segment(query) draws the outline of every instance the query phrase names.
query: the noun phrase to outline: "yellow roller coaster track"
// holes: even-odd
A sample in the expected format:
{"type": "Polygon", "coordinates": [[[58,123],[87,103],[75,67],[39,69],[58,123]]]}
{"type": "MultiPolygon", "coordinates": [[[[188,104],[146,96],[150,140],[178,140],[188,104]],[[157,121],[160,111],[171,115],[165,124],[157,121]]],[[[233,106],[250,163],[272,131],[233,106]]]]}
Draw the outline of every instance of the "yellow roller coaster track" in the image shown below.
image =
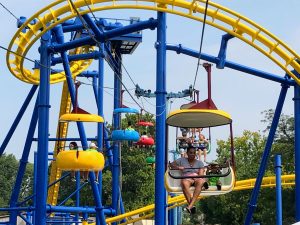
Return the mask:
{"type": "MultiPolygon", "coordinates": [[[[274,35],[251,20],[231,10],[213,2],[209,1],[208,4],[206,23],[216,28],[224,31],[236,37],[255,48],[269,58],[281,68],[300,85],[300,79],[295,76],[290,70],[294,69],[300,74],[300,66],[297,62],[300,58],[298,54],[287,45],[274,35]]],[[[39,11],[27,20],[18,30],[12,39],[9,46],[9,50],[15,51],[18,55],[8,51],[6,59],[8,67],[12,73],[21,80],[30,83],[39,83],[39,74],[32,72],[24,67],[24,58],[20,56],[26,56],[31,47],[44,33],[57,25],[78,15],[67,0],[58,0],[39,11]],[[26,32],[23,32],[26,27],[26,32]]],[[[189,18],[198,21],[203,22],[203,14],[205,10],[205,4],[206,0],[195,0],[191,1],[181,0],[142,0],[138,1],[128,0],[73,0],[75,6],[80,9],[81,15],[91,12],[86,6],[87,3],[93,12],[97,11],[117,9],[132,9],[149,10],[165,12],[189,18]]],[[[71,66],[73,76],[83,71],[86,67],[87,62],[82,60],[77,62],[71,66]]],[[[65,79],[64,72],[51,75],[51,83],[56,83],[65,79]]]]}
{"type": "MultiPolygon", "coordinates": [[[[154,216],[154,204],[152,204],[142,208],[120,215],[110,218],[106,219],[107,224],[111,224],[111,223],[120,221],[126,218],[126,222],[120,224],[127,224],[142,220],[144,219],[151,218],[154,216]]],[[[239,191],[253,189],[256,179],[249,179],[245,180],[237,181],[233,190],[234,191],[239,191]]],[[[182,205],[186,204],[186,201],[183,195],[180,195],[173,198],[169,198],[168,202],[169,206],[168,209],[174,208],[182,205]]],[[[281,178],[282,182],[282,186],[291,186],[295,185],[294,180],[295,182],[295,175],[293,174],[291,175],[283,175],[281,178]]],[[[266,188],[275,187],[276,182],[274,176],[272,177],[267,177],[263,178],[262,184],[261,186],[262,188],[266,188]]],[[[201,196],[198,198],[201,199],[201,196]]]]}

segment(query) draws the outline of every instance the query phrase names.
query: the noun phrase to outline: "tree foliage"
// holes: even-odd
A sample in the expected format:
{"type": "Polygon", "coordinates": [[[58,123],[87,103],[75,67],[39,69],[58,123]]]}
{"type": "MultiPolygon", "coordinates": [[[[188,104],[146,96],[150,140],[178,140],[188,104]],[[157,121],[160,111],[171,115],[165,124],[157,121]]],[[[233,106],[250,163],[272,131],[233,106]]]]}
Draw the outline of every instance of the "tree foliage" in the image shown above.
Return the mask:
{"type": "MultiPolygon", "coordinates": [[[[0,196],[0,207],[5,207],[9,206],[9,202],[15,182],[17,171],[18,171],[19,163],[15,156],[11,154],[5,155],[7,154],[5,154],[0,157],[0,191],[1,195],[0,196]]],[[[26,169],[21,187],[20,193],[19,196],[19,201],[25,200],[23,199],[31,194],[32,194],[33,180],[33,165],[30,163],[28,163],[26,169]]]]}
{"type": "MultiPolygon", "coordinates": [[[[270,128],[274,112],[270,110],[264,112],[265,116],[263,122],[267,123],[267,127],[263,135],[257,132],[245,131],[242,136],[234,138],[236,169],[237,180],[242,180],[256,177],[263,153],[266,140],[266,135],[270,128]]],[[[205,216],[205,223],[211,224],[234,225],[243,224],[252,190],[245,191],[233,192],[229,194],[207,198],[199,203],[199,207],[205,216]]],[[[274,157],[277,153],[282,155],[283,169],[283,174],[289,174],[294,173],[293,155],[294,119],[290,116],[286,115],[282,115],[279,124],[266,171],[264,176],[274,176],[274,157]]],[[[261,189],[255,212],[253,217],[253,221],[263,224],[276,224],[276,195],[274,187],[266,189],[261,189]]],[[[283,195],[283,224],[291,224],[294,220],[294,210],[295,206],[294,197],[294,187],[283,188],[282,197],[283,195]]],[[[217,152],[219,158],[228,157],[227,153],[230,147],[230,140],[225,141],[219,140],[217,152]]]]}

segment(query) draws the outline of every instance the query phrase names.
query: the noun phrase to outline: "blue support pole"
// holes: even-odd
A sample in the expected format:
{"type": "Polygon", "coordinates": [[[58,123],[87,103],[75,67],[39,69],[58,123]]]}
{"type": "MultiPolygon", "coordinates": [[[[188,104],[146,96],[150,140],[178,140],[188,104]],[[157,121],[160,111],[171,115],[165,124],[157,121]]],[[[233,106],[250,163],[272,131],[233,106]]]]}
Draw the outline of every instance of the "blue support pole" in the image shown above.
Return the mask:
{"type": "MultiPolygon", "coordinates": [[[[33,194],[33,207],[36,208],[36,188],[35,186],[37,185],[35,185],[37,182],[37,152],[34,152],[34,179],[33,194]]],[[[35,224],[35,217],[36,211],[33,211],[33,224],[35,224]]]]}
{"type": "MultiPolygon", "coordinates": [[[[98,95],[98,85],[97,81],[98,82],[97,80],[99,75],[97,73],[97,76],[92,77],[92,85],[94,93],[97,106],[99,112],[99,108],[98,95]]],[[[96,138],[97,140],[95,141],[98,141],[98,138],[96,138]]],[[[98,146],[99,148],[99,143],[98,146]]]]}
{"type": "Polygon", "coordinates": [[[294,90],[294,119],[295,139],[294,147],[295,155],[295,200],[296,204],[295,208],[296,214],[295,213],[296,222],[300,222],[300,87],[299,85],[295,85],[294,90]]]}
{"type": "MultiPolygon", "coordinates": [[[[111,149],[110,144],[108,140],[108,133],[104,125],[104,137],[106,149],[106,155],[108,159],[108,163],[111,170],[112,172],[113,168],[113,155],[111,149]]],[[[120,211],[122,215],[123,213],[124,215],[125,211],[124,205],[122,200],[122,196],[120,194],[120,211]]],[[[120,221],[122,222],[122,223],[126,221],[124,220],[120,221]]]]}
{"type": "Polygon", "coordinates": [[[62,52],[66,51],[79,47],[86,45],[96,44],[95,43],[95,41],[89,36],[85,37],[83,37],[66,43],[62,43],[54,44],[52,46],[53,51],[56,52],[62,52]]]}
{"type": "Polygon", "coordinates": [[[182,224],[182,207],[177,207],[177,224],[176,225],[182,224]]]}
{"type": "Polygon", "coordinates": [[[143,30],[148,29],[154,30],[157,26],[158,22],[156,19],[152,18],[149,19],[149,20],[137,22],[124,27],[116,28],[109,31],[107,31],[103,32],[104,40],[109,40],[109,39],[124,35],[136,32],[143,30]]]}
{"type": "Polygon", "coordinates": [[[170,209],[168,212],[168,225],[174,225],[174,213],[173,209],[170,209]]]}
{"type": "MultiPolygon", "coordinates": [[[[273,74],[269,73],[249,67],[236,63],[226,60],[224,60],[224,67],[230,68],[238,71],[246,73],[251,74],[258,77],[281,83],[282,84],[293,85],[296,83],[292,80],[291,80],[286,77],[284,78],[278,75],[273,74]]],[[[183,45],[169,45],[168,43],[167,47],[167,51],[168,50],[176,51],[178,55],[180,53],[197,58],[201,57],[200,58],[206,61],[217,64],[220,60],[219,61],[218,57],[213,56],[203,53],[199,56],[199,52],[182,46],[183,45]]]]}
{"type": "MultiPolygon", "coordinates": [[[[120,155],[121,147],[119,143],[118,142],[114,142],[113,149],[113,159],[112,180],[112,207],[116,212],[118,216],[119,211],[120,191],[120,155]]],[[[122,78],[121,63],[121,57],[122,57],[119,51],[116,52],[116,57],[117,67],[115,68],[114,75],[114,109],[122,107],[121,106],[121,82],[122,78]]],[[[121,123],[121,117],[119,113],[115,113],[113,119],[113,129],[117,130],[120,129],[121,123]]]]}
{"type": "MultiPolygon", "coordinates": [[[[95,209],[96,208],[88,207],[75,207],[59,206],[55,206],[47,205],[47,211],[48,213],[59,212],[64,212],[77,213],[75,212],[82,213],[97,213],[95,209]]],[[[106,215],[111,216],[115,215],[115,214],[114,210],[108,209],[104,209],[105,216],[106,215]]]]}
{"type": "Polygon", "coordinates": [[[219,52],[218,56],[219,62],[216,63],[216,67],[219,69],[224,69],[225,62],[226,58],[226,54],[228,41],[234,37],[230,34],[224,34],[226,35],[222,35],[222,39],[219,52]]]}
{"type": "MultiPolygon", "coordinates": [[[[104,49],[104,45],[102,42],[99,47],[99,63],[98,68],[99,72],[98,79],[98,90],[95,92],[99,94],[97,96],[98,114],[104,118],[103,104],[104,102],[104,58],[105,56],[103,51],[104,49]]],[[[102,123],[98,123],[98,134],[97,139],[98,147],[100,147],[100,149],[103,153],[103,136],[104,124],[102,123]]]]}
{"type": "MultiPolygon", "coordinates": [[[[80,172],[78,171],[75,172],[76,182],[76,190],[79,190],[80,186],[80,172]]],[[[79,207],[80,205],[80,191],[77,191],[76,194],[76,207],[79,207]]],[[[76,221],[80,220],[79,219],[79,215],[80,214],[76,213],[75,218],[76,221]]]]}
{"type": "MultiPolygon", "coordinates": [[[[96,24],[91,18],[88,14],[86,14],[82,16],[85,21],[93,32],[94,32],[95,36],[95,37],[98,41],[98,45],[101,41],[101,44],[104,40],[103,37],[104,33],[102,28],[97,26],[96,24]]],[[[119,63],[117,59],[114,59],[114,57],[112,54],[110,49],[107,44],[104,44],[104,49],[108,57],[107,61],[108,61],[114,72],[119,66],[119,63]]]]}
{"type": "Polygon", "coordinates": [[[173,222],[174,220],[173,224],[175,225],[178,225],[178,219],[177,221],[178,217],[178,209],[177,211],[178,208],[179,207],[173,209],[174,216],[173,214],[173,222]]]}
{"type": "MultiPolygon", "coordinates": [[[[83,54],[73,55],[68,55],[68,58],[69,62],[80,60],[93,59],[98,59],[99,57],[99,53],[98,51],[94,51],[92,52],[83,54]]],[[[51,64],[52,66],[57,64],[62,63],[62,58],[60,57],[56,57],[58,58],[52,58],[51,60],[51,64]]]]}
{"type": "Polygon", "coordinates": [[[265,147],[260,165],[259,170],[255,184],[251,197],[248,208],[247,214],[245,220],[245,225],[250,225],[252,217],[253,214],[256,207],[256,204],[260,188],[267,164],[272,145],[277,127],[279,122],[280,116],[283,106],[287,91],[289,87],[288,85],[282,85],[282,87],[278,101],[274,114],[273,120],[270,129],[269,133],[265,147]]]}
{"type": "Polygon", "coordinates": [[[109,137],[108,133],[106,129],[104,129],[104,137],[106,149],[106,156],[108,159],[108,161],[111,171],[113,170],[113,155],[111,149],[110,143],[109,141],[109,137]]]}
{"type": "Polygon", "coordinates": [[[282,225],[282,195],[281,178],[281,167],[282,169],[281,160],[281,155],[276,155],[275,158],[275,166],[276,184],[276,225],[282,225]]]}
{"type": "Polygon", "coordinates": [[[164,180],[165,166],[165,157],[166,145],[165,141],[166,125],[166,85],[166,14],[158,11],[157,16],[158,20],[157,35],[157,41],[156,46],[157,52],[156,85],[156,149],[156,159],[155,182],[155,225],[162,225],[166,224],[166,192],[163,180],[164,180]]]}
{"type": "MultiPolygon", "coordinates": [[[[116,37],[140,31],[140,30],[149,29],[154,30],[157,25],[157,20],[151,18],[147,21],[143,21],[131,24],[127,26],[113,29],[109,31],[103,31],[103,29],[96,24],[88,14],[84,14],[86,15],[82,15],[83,18],[91,29],[95,33],[97,41],[99,42],[103,42],[116,37]]],[[[84,37],[62,44],[60,43],[53,45],[53,49],[58,52],[65,51],[78,47],[83,46],[89,44],[96,44],[94,39],[89,36],[88,37],[84,37]]]]}
{"type": "Polygon", "coordinates": [[[2,144],[0,148],[0,156],[2,155],[13,134],[26,110],[34,94],[37,89],[38,86],[37,85],[33,85],[21,108],[14,121],[9,131],[2,144]]]}
{"type": "MultiPolygon", "coordinates": [[[[63,63],[64,70],[66,75],[66,79],[68,86],[68,87],[70,94],[71,100],[73,107],[75,104],[75,88],[74,83],[72,78],[72,74],[70,68],[68,58],[68,56],[66,52],[61,52],[61,56],[63,63]]],[[[77,124],[79,135],[81,140],[81,144],[84,150],[88,148],[88,146],[87,140],[83,124],[82,122],[77,122],[77,124]]],[[[64,43],[64,34],[63,34],[61,25],[59,25],[53,29],[54,32],[56,36],[58,44],[59,43],[64,43]]]]}
{"type": "MultiPolygon", "coordinates": [[[[31,221],[31,215],[32,213],[31,212],[27,212],[26,215],[26,219],[27,221],[31,221]]],[[[31,223],[26,223],[26,225],[31,225],[31,223]]]]}
{"type": "MultiPolygon", "coordinates": [[[[75,191],[74,191],[67,197],[61,202],[58,204],[56,205],[60,206],[65,205],[63,204],[69,200],[67,199],[69,199],[77,193],[85,186],[86,186],[87,183],[83,183],[82,185],[77,188],[77,186],[75,191]]],[[[79,205],[77,205],[75,206],[79,207],[79,205]]]]}
{"type": "MultiPolygon", "coordinates": [[[[168,225],[177,225],[177,209],[178,207],[170,209],[169,208],[168,215],[168,225]]],[[[177,195],[170,193],[169,196],[173,198],[174,197],[177,195]]],[[[173,162],[175,159],[174,157],[173,162]]],[[[168,160],[169,162],[169,159],[168,160]]]]}
{"type": "MultiPolygon", "coordinates": [[[[92,189],[96,205],[96,225],[105,225],[105,217],[102,210],[102,205],[101,198],[99,194],[98,188],[95,182],[95,174],[92,170],[92,172],[89,172],[89,177],[91,184],[92,189]]],[[[72,102],[73,106],[75,103],[75,91],[73,82],[70,69],[68,58],[66,52],[61,52],[61,57],[63,61],[63,64],[66,75],[68,85],[72,102]]],[[[77,125],[79,133],[81,139],[81,143],[83,147],[83,149],[87,149],[88,147],[87,139],[85,133],[84,127],[82,122],[77,122],[77,125]]],[[[54,33],[55,32],[58,43],[64,43],[64,38],[61,25],[58,25],[58,26],[54,28],[54,33]]]]}
{"type": "Polygon", "coordinates": [[[50,32],[46,32],[41,38],[40,55],[40,60],[42,65],[45,65],[40,68],[40,84],[39,95],[38,118],[38,136],[37,159],[37,170],[36,177],[38,182],[35,183],[36,197],[36,201],[35,205],[37,206],[35,216],[35,223],[41,225],[46,225],[46,215],[47,193],[48,171],[48,146],[49,124],[49,111],[50,107],[49,103],[50,89],[50,52],[47,50],[50,45],[50,41],[51,39],[50,32]]]}
{"type": "MultiPolygon", "coordinates": [[[[15,183],[10,200],[10,207],[16,207],[18,200],[23,178],[26,168],[27,162],[28,164],[28,159],[32,143],[32,138],[33,138],[37,123],[38,119],[38,106],[37,108],[39,97],[37,97],[31,120],[24,147],[18,170],[15,183]]],[[[17,219],[18,213],[14,211],[10,213],[10,224],[15,224],[17,223],[17,219]]]]}
{"type": "MultiPolygon", "coordinates": [[[[103,49],[104,45],[102,42],[99,47],[99,56],[98,73],[99,71],[98,77],[98,81],[97,90],[95,91],[97,100],[98,111],[98,115],[102,116],[104,118],[103,104],[104,100],[104,54],[103,49]]],[[[104,124],[102,123],[98,123],[97,128],[97,143],[100,151],[103,153],[103,134],[104,124]]],[[[103,187],[102,180],[102,171],[100,171],[98,177],[98,186],[100,198],[102,198],[102,191],[103,187]]]]}

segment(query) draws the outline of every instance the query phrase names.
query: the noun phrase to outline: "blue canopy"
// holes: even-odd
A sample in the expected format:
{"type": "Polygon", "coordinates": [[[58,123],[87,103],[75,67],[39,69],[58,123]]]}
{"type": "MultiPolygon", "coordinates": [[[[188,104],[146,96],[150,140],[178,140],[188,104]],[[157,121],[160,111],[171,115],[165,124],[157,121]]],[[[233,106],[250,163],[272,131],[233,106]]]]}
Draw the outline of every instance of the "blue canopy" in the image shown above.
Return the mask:
{"type": "Polygon", "coordinates": [[[134,113],[138,114],[139,112],[139,110],[132,108],[118,108],[114,109],[113,113],[115,114],[120,113],[134,113]]]}
{"type": "Polygon", "coordinates": [[[134,130],[115,130],[113,131],[112,132],[112,140],[115,141],[138,141],[140,138],[140,136],[138,132],[134,130]]]}

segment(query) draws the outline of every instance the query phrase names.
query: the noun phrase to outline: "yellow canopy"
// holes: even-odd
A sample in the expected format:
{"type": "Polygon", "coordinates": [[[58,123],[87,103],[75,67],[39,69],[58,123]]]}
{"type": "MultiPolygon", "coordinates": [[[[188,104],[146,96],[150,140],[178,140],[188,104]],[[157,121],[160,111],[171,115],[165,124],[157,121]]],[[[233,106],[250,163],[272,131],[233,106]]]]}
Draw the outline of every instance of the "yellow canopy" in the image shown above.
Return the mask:
{"type": "Polygon", "coordinates": [[[63,122],[64,121],[69,122],[67,121],[82,122],[96,122],[103,123],[104,121],[103,117],[100,116],[95,114],[83,114],[69,113],[67,114],[63,114],[60,118],[59,120],[63,122]]]}
{"type": "Polygon", "coordinates": [[[199,109],[180,109],[182,110],[177,110],[170,113],[166,119],[166,123],[171,126],[178,127],[195,128],[197,128],[202,127],[200,128],[219,126],[227,124],[230,124],[232,120],[230,115],[227,113],[221,110],[199,109]]]}

